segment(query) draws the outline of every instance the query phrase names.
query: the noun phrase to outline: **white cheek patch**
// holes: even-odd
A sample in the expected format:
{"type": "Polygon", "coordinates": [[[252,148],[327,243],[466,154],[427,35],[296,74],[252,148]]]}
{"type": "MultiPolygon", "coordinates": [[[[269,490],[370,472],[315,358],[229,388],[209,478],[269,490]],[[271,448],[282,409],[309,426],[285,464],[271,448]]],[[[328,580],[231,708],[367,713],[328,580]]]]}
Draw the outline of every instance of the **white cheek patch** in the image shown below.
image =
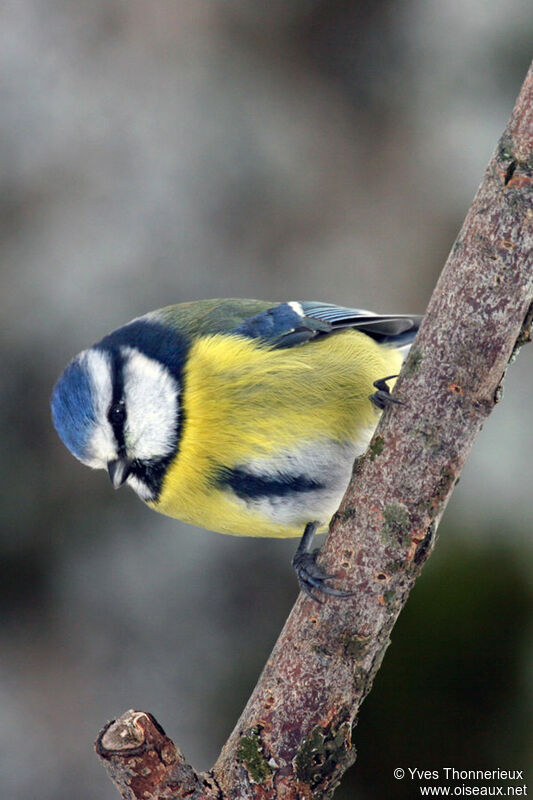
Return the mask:
{"type": "Polygon", "coordinates": [[[154,499],[154,494],[150,488],[140,479],[133,475],[129,475],[127,479],[127,483],[135,492],[141,499],[147,502],[154,499]]]}
{"type": "Polygon", "coordinates": [[[84,463],[93,468],[106,468],[107,462],[116,458],[116,444],[112,429],[107,419],[107,413],[112,400],[112,391],[111,362],[108,354],[100,350],[90,349],[84,355],[87,370],[90,376],[92,385],[92,395],[94,414],[97,424],[88,446],[88,456],[84,463]]]}
{"type": "Polygon", "coordinates": [[[146,356],[134,348],[124,347],[122,351],[124,358],[123,374],[124,392],[127,414],[124,432],[127,452],[132,459],[147,460],[165,457],[171,453],[175,446],[177,425],[179,388],[177,382],[161,363],[146,356]]]}

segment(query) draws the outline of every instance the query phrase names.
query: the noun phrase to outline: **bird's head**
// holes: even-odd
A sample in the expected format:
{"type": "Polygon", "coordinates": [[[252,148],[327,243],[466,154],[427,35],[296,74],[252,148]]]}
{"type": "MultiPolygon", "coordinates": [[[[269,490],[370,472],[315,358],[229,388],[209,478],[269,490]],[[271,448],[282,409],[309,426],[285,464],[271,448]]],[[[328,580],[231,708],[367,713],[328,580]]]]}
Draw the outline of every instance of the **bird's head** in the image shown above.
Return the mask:
{"type": "Polygon", "coordinates": [[[126,481],[144,501],[155,500],[159,494],[166,469],[177,449],[180,419],[181,359],[184,347],[161,326],[141,319],[123,327],[89,349],[82,352],[69,363],[54,387],[51,403],[53,421],[60,438],[75,457],[89,467],[107,469],[113,486],[118,489],[126,481]]]}

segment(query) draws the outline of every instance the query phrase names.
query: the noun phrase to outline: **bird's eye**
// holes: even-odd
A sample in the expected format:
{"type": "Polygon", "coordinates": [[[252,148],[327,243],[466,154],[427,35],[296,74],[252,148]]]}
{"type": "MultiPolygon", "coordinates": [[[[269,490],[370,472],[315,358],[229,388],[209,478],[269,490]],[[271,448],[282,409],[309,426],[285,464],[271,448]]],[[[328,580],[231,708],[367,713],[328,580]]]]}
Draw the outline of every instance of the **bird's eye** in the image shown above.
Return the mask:
{"type": "Polygon", "coordinates": [[[126,417],[126,410],[125,403],[122,401],[114,404],[110,407],[108,414],[108,418],[111,424],[115,426],[121,425],[124,421],[126,417]]]}

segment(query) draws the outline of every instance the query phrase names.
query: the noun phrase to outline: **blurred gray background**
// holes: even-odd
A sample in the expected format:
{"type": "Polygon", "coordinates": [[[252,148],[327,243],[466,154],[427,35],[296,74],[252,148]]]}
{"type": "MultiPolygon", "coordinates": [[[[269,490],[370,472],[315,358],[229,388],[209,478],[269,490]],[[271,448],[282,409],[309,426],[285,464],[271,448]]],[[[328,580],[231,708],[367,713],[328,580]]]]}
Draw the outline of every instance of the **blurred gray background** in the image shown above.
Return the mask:
{"type": "MultiPolygon", "coordinates": [[[[130,491],[112,492],[106,475],[79,465],[61,445],[50,424],[48,402],[53,382],[71,356],[132,317],[169,303],[211,296],[319,299],[395,312],[422,312],[509,113],[528,66],[533,17],[529,0],[329,0],[14,0],[0,5],[1,112],[0,117],[1,469],[0,796],[12,800],[101,800],[117,796],[90,748],[101,725],[130,707],[151,710],[197,768],[209,768],[239,714],[297,593],[289,561],[296,543],[240,539],[199,531],[148,511],[130,491]]],[[[353,736],[359,757],[337,797],[412,799],[415,786],[392,779],[394,766],[529,769],[533,750],[533,650],[531,412],[533,347],[525,348],[506,379],[505,396],[480,435],[440,529],[440,542],[394,632],[393,641],[353,736]]]]}

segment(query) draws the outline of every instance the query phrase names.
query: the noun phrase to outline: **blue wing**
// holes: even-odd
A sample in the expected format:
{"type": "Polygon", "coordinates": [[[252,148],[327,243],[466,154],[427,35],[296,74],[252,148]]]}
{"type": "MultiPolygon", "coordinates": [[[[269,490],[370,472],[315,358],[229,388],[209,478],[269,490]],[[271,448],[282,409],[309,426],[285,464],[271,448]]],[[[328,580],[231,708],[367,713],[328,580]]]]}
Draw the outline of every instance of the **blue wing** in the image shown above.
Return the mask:
{"type": "Polygon", "coordinates": [[[235,329],[235,333],[251,338],[260,339],[274,347],[285,348],[301,344],[319,336],[327,335],[346,328],[356,328],[382,343],[389,343],[399,346],[407,344],[414,339],[422,318],[416,315],[382,315],[361,309],[355,309],[317,302],[287,302],[271,308],[245,320],[235,329]]]}

